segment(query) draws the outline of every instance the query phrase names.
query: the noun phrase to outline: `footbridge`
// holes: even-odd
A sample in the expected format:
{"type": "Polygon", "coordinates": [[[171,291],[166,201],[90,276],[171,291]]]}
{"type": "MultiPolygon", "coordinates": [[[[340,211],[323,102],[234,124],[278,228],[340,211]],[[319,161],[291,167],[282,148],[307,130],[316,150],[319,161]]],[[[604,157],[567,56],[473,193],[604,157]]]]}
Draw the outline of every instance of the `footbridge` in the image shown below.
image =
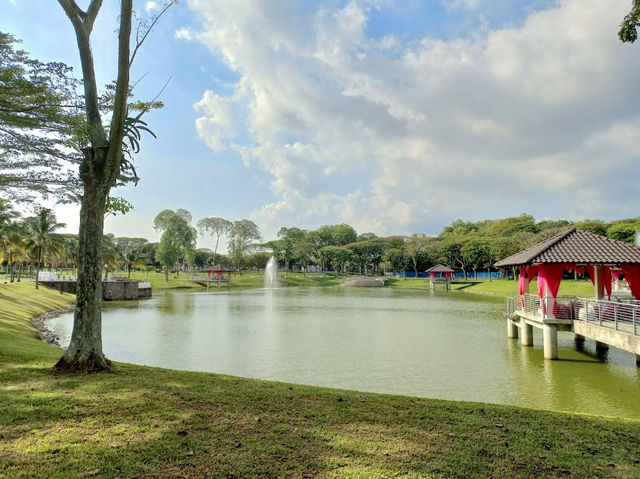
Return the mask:
{"type": "Polygon", "coordinates": [[[545,359],[558,359],[558,344],[557,335],[558,331],[569,331],[575,334],[576,345],[580,348],[586,339],[595,340],[597,351],[603,351],[612,346],[635,354],[636,364],[640,367],[640,303],[632,297],[618,298],[611,300],[601,300],[568,296],[548,297],[540,298],[536,295],[525,294],[515,297],[507,298],[505,305],[505,315],[507,319],[507,336],[514,339],[520,337],[522,346],[533,346],[533,327],[541,329],[543,334],[543,350],[545,359]]]}
{"type": "Polygon", "coordinates": [[[612,346],[634,353],[636,358],[636,363],[640,365],[640,326],[638,309],[640,304],[640,247],[588,232],[572,228],[496,263],[497,268],[520,270],[517,296],[506,300],[507,333],[510,338],[518,338],[518,330],[523,346],[531,346],[533,342],[533,327],[540,328],[543,333],[544,358],[557,360],[558,354],[557,332],[562,330],[574,332],[578,346],[587,338],[595,340],[597,349],[602,350],[612,346]],[[588,275],[594,287],[594,298],[585,298],[558,296],[559,286],[566,273],[588,275]],[[619,290],[623,276],[629,296],[611,294],[619,290]],[[530,282],[537,276],[537,295],[529,294],[530,282]]]}

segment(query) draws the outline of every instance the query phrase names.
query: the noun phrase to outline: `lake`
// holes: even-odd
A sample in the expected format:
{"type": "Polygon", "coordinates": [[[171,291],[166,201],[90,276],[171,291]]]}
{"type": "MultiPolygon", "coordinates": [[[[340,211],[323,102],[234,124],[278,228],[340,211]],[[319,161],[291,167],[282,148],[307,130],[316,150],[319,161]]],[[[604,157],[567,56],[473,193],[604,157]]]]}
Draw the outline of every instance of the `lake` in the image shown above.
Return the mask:
{"type": "MultiPolygon", "coordinates": [[[[546,409],[571,411],[640,419],[640,371],[632,354],[611,348],[606,362],[596,359],[594,342],[587,340],[582,354],[574,349],[572,333],[559,333],[559,361],[543,360],[541,334],[535,329],[534,348],[522,348],[518,341],[507,339],[502,299],[457,293],[392,290],[388,288],[335,288],[266,289],[216,293],[170,292],[158,293],[152,299],[135,302],[106,303],[103,313],[103,342],[106,355],[112,360],[177,369],[214,372],[239,376],[348,389],[446,399],[488,402],[546,409]]],[[[69,312],[46,323],[58,335],[63,346],[68,344],[74,316],[69,312]]]]}

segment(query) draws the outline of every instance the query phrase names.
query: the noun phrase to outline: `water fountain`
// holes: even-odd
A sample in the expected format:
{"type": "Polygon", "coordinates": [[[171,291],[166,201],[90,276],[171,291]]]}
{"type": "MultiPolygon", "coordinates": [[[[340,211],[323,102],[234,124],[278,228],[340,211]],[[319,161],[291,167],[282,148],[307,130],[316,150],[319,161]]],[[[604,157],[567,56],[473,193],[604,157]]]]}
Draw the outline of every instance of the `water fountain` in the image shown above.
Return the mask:
{"type": "Polygon", "coordinates": [[[265,288],[274,288],[278,287],[278,265],[275,256],[272,256],[269,260],[265,268],[265,275],[264,284],[265,288]]]}

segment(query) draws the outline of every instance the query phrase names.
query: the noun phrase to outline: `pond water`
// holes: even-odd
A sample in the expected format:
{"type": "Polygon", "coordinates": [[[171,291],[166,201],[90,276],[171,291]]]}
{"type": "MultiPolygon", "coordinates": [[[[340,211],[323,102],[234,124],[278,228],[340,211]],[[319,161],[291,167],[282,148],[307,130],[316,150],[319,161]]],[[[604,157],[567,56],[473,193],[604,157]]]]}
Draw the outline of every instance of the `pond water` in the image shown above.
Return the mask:
{"type": "MultiPolygon", "coordinates": [[[[522,348],[518,342],[506,338],[506,322],[502,316],[503,300],[459,293],[428,293],[375,288],[284,288],[225,293],[165,292],[143,301],[106,304],[103,314],[103,340],[105,352],[110,359],[140,364],[349,389],[447,399],[489,402],[547,409],[572,411],[640,419],[640,368],[635,368],[635,356],[612,348],[606,361],[595,359],[595,345],[588,339],[583,354],[574,350],[572,333],[559,333],[559,361],[544,361],[542,353],[542,337],[535,329],[534,348],[522,348]]],[[[68,345],[72,324],[72,313],[49,320],[48,326],[57,333],[63,346],[68,345]]]]}

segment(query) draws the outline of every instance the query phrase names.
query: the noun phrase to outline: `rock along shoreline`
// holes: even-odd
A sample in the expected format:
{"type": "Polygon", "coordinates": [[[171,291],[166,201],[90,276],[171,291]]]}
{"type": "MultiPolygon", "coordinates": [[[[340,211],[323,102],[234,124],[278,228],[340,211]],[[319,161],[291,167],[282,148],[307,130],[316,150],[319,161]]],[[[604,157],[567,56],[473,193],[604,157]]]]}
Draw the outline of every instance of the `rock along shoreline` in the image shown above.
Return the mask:
{"type": "Polygon", "coordinates": [[[54,332],[47,327],[46,321],[61,314],[75,310],[75,303],[66,307],[53,310],[35,317],[31,321],[35,328],[38,330],[41,340],[49,344],[60,347],[59,338],[54,332]]]}

